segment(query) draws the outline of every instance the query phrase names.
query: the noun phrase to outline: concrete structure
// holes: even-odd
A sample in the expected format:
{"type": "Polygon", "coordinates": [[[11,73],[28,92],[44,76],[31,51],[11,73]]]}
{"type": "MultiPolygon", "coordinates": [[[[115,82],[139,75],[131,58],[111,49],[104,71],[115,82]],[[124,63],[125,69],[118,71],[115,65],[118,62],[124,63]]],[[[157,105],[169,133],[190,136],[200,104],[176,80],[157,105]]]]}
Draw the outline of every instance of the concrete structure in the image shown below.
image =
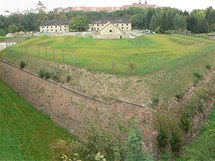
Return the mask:
{"type": "Polygon", "coordinates": [[[60,33],[64,33],[69,32],[69,26],[70,20],[66,19],[68,20],[60,20],[55,19],[51,20],[46,20],[41,23],[40,28],[40,32],[43,33],[56,33],[56,32],[60,33]]]}
{"type": "Polygon", "coordinates": [[[89,24],[89,31],[93,32],[93,37],[96,38],[129,38],[129,34],[126,32],[131,31],[132,26],[131,24],[131,20],[124,18],[119,18],[121,19],[105,20],[91,20],[89,24]]]}

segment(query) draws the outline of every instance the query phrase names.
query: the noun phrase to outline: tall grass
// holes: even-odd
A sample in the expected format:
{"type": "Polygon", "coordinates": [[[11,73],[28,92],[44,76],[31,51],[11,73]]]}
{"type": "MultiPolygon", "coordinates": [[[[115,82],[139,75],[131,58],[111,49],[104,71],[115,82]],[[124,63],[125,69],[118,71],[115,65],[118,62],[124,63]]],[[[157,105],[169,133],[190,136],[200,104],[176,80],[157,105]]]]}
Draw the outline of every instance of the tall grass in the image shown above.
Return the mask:
{"type": "Polygon", "coordinates": [[[48,116],[36,110],[30,105],[24,101],[14,92],[10,89],[3,83],[0,80],[0,160],[10,161],[15,160],[19,161],[23,160],[34,161],[38,160],[43,160],[47,161],[52,160],[52,144],[56,142],[56,140],[60,138],[62,139],[69,140],[73,139],[71,135],[63,129],[59,127],[52,122],[48,116]]]}

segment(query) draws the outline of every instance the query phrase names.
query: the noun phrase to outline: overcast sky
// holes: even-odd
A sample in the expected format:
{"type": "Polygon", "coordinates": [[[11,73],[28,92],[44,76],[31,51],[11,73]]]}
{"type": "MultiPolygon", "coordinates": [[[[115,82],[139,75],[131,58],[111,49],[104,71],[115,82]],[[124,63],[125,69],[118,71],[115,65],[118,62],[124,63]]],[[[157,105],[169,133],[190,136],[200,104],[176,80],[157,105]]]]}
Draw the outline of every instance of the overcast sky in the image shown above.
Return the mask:
{"type": "MultiPolygon", "coordinates": [[[[120,6],[128,4],[131,4],[135,2],[139,2],[139,0],[41,0],[46,7],[50,10],[54,8],[60,7],[64,7],[85,6],[91,6],[89,7],[96,6],[102,6],[100,7],[107,6],[120,6]]],[[[190,11],[194,9],[204,9],[210,6],[214,7],[215,9],[215,0],[148,0],[148,4],[155,4],[158,6],[174,7],[179,9],[184,10],[190,11]]],[[[28,9],[35,8],[39,0],[0,0],[0,14],[4,14],[5,10],[9,10],[10,12],[14,12],[18,10],[21,11],[28,9]]],[[[142,0],[143,4],[145,0],[142,0]]]]}

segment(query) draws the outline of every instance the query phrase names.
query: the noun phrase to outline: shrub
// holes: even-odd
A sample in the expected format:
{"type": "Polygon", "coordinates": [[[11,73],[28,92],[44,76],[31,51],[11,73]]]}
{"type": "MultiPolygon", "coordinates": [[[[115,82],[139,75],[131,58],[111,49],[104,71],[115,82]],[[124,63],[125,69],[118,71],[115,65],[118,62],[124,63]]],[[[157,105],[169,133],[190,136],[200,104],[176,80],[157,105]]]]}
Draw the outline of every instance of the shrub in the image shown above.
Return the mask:
{"type": "Polygon", "coordinates": [[[203,74],[200,72],[198,71],[194,73],[194,77],[198,79],[196,80],[199,80],[203,78],[203,74]]]}
{"type": "Polygon", "coordinates": [[[138,122],[139,121],[135,120],[134,121],[132,124],[128,133],[128,137],[125,145],[126,155],[125,161],[142,161],[146,159],[146,157],[144,153],[141,141],[142,141],[141,134],[140,130],[138,126],[138,122]]]}
{"type": "Polygon", "coordinates": [[[210,70],[212,66],[209,64],[207,64],[206,67],[206,69],[210,70]]]}
{"type": "Polygon", "coordinates": [[[164,149],[167,145],[168,143],[168,131],[166,129],[162,128],[160,128],[159,131],[157,138],[158,144],[160,150],[164,149]]]}
{"type": "Polygon", "coordinates": [[[159,96],[155,96],[157,97],[153,97],[152,100],[152,104],[153,106],[157,106],[158,105],[160,100],[159,96]]]}
{"type": "Polygon", "coordinates": [[[183,94],[182,93],[180,94],[176,94],[175,97],[179,100],[183,99],[183,94]]]}
{"type": "Polygon", "coordinates": [[[132,61],[128,63],[128,67],[131,74],[135,74],[134,73],[136,67],[135,63],[133,63],[132,61]]]}
{"type": "Polygon", "coordinates": [[[44,69],[40,69],[39,74],[40,77],[43,78],[45,74],[45,70],[44,69]]]}
{"type": "Polygon", "coordinates": [[[50,72],[46,70],[42,69],[40,69],[39,74],[40,77],[42,78],[49,79],[50,77],[50,72]]]}
{"type": "Polygon", "coordinates": [[[19,65],[20,67],[20,69],[24,69],[26,67],[26,63],[23,61],[21,61],[19,65]]]}
{"type": "Polygon", "coordinates": [[[67,83],[71,80],[71,76],[69,74],[66,78],[67,83]]]}
{"type": "Polygon", "coordinates": [[[191,123],[190,115],[186,112],[185,114],[185,112],[181,115],[180,122],[181,120],[182,129],[187,133],[189,131],[191,123]]]}
{"type": "Polygon", "coordinates": [[[50,75],[51,78],[56,81],[59,82],[60,80],[58,72],[54,71],[52,71],[50,75]]]}
{"type": "Polygon", "coordinates": [[[47,71],[45,71],[44,76],[45,79],[49,79],[50,77],[50,73],[47,71]]]}
{"type": "Polygon", "coordinates": [[[181,129],[177,129],[179,130],[173,131],[170,141],[171,148],[174,154],[178,154],[180,152],[182,145],[182,136],[180,130],[181,129]]]}

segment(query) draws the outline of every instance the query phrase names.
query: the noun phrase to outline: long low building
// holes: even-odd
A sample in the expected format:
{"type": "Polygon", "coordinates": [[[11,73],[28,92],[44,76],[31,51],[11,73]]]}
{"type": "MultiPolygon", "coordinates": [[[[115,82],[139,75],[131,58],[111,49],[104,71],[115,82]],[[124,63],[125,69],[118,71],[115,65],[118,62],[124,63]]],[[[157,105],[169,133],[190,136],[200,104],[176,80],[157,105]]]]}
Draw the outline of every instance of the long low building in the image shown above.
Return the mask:
{"type": "Polygon", "coordinates": [[[62,33],[69,32],[69,24],[71,20],[61,20],[53,19],[51,20],[45,20],[41,22],[40,28],[40,32],[43,33],[56,33],[54,32],[62,33]]]}

